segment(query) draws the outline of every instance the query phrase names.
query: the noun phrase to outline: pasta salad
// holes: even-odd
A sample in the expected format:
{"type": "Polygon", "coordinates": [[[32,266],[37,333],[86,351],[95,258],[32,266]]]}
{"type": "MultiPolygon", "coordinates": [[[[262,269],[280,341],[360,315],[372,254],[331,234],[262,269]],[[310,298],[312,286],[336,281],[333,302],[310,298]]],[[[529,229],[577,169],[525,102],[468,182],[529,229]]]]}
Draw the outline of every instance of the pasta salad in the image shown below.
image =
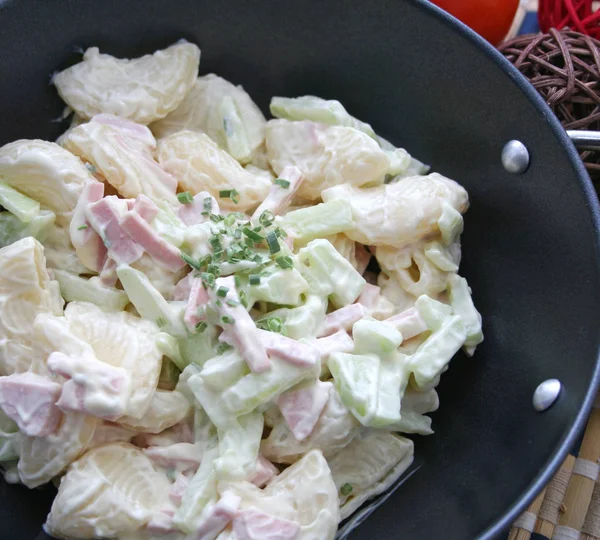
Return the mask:
{"type": "Polygon", "coordinates": [[[56,538],[166,538],[170,540],[333,539],[339,524],[364,502],[392,486],[413,461],[413,442],[405,435],[433,433],[429,413],[438,409],[437,383],[461,346],[470,356],[484,336],[467,281],[459,276],[460,236],[469,195],[460,186],[378,136],[369,125],[351,116],[339,102],[311,96],[272,98],[268,122],[245,90],[214,74],[198,76],[200,49],[184,41],[138,59],[117,59],[90,47],[81,62],[55,75],[52,81],[73,115],[71,127],[55,142],[19,139],[0,148],[0,314],[0,457],[7,481],[33,488],[51,481],[59,488],[44,528],[56,538]]]}

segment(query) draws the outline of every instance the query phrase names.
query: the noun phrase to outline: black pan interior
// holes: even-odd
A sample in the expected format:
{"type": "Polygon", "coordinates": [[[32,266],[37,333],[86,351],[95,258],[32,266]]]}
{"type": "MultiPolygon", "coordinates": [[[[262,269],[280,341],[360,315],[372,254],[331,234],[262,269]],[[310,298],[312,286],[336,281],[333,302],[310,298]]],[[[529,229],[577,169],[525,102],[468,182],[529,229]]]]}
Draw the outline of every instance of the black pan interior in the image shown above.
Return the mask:
{"type": "MultiPolygon", "coordinates": [[[[419,470],[357,529],[350,538],[422,538],[467,539],[502,532],[558,464],[584,422],[597,380],[600,279],[598,259],[598,206],[589,181],[554,117],[524,81],[482,42],[418,0],[275,1],[141,0],[59,0],[0,0],[0,97],[0,142],[37,137],[53,140],[65,127],[51,121],[61,114],[62,106],[49,82],[51,73],[79,59],[76,50],[96,45],[104,52],[128,57],[147,53],[185,37],[202,47],[201,73],[213,72],[243,86],[266,112],[271,95],[295,96],[308,93],[341,100],[352,114],[371,123],[376,131],[469,189],[472,207],[466,216],[461,273],[467,277],[484,320],[485,341],[473,359],[458,356],[440,384],[441,410],[434,415],[435,436],[415,440],[419,470]],[[509,139],[523,140],[531,152],[531,165],[523,176],[509,175],[500,164],[500,150],[509,139]],[[560,378],[565,388],[558,402],[547,413],[534,413],[530,399],[537,384],[550,377],[560,378]]],[[[36,538],[47,509],[52,491],[28,492],[25,488],[0,485],[0,538],[10,540],[36,538]]]]}

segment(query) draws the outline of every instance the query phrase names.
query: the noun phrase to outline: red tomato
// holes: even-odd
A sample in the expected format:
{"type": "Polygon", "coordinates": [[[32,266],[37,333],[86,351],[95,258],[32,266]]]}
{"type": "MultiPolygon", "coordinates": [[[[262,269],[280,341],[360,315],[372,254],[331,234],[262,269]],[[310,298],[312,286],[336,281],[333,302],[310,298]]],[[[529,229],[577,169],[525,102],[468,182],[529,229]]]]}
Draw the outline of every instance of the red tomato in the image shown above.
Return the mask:
{"type": "Polygon", "coordinates": [[[519,0],[430,0],[435,4],[448,12],[460,20],[494,45],[498,44],[504,39],[510,28],[514,18],[519,2],[519,0]]]}

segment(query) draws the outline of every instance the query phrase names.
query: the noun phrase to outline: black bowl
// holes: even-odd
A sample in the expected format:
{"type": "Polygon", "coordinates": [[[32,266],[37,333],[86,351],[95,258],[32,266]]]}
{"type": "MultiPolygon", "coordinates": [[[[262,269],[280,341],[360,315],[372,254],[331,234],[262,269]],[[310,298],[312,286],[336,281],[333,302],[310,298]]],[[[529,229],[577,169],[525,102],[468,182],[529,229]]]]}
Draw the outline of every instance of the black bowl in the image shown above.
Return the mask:
{"type": "MultiPolygon", "coordinates": [[[[79,59],[78,50],[94,45],[113,55],[136,56],[167,45],[183,37],[202,46],[201,73],[215,72],[244,87],[265,111],[271,95],[295,96],[309,93],[340,100],[353,115],[371,123],[377,132],[465,186],[471,195],[471,209],[466,216],[461,273],[467,277],[484,320],[485,341],[472,359],[457,357],[440,385],[441,410],[434,415],[435,436],[416,439],[417,471],[352,533],[351,538],[431,538],[457,539],[494,536],[504,531],[556,469],[582,428],[598,385],[598,336],[600,296],[597,198],[575,151],[554,116],[524,79],[489,45],[442,12],[419,0],[253,2],[190,0],[92,0],[0,1],[0,97],[0,144],[19,138],[55,138],[65,127],[52,121],[60,115],[63,106],[49,83],[51,73],[79,59]],[[504,144],[513,138],[524,142],[532,155],[529,169],[520,177],[505,172],[499,158],[504,144]],[[558,377],[564,389],[557,403],[545,413],[536,413],[531,404],[532,393],[541,380],[558,377]]],[[[0,495],[1,539],[25,540],[37,537],[53,491],[31,491],[2,484],[0,495]]]]}

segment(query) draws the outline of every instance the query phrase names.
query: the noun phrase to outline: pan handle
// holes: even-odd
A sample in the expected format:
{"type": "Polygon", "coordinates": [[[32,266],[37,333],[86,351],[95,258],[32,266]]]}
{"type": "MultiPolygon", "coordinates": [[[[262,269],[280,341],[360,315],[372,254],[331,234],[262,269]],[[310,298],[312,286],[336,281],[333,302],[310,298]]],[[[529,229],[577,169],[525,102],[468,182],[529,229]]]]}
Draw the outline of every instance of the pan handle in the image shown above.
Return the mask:
{"type": "Polygon", "coordinates": [[[567,130],[567,134],[571,139],[574,144],[578,149],[591,150],[596,150],[600,148],[600,131],[574,130],[567,130]]]}

